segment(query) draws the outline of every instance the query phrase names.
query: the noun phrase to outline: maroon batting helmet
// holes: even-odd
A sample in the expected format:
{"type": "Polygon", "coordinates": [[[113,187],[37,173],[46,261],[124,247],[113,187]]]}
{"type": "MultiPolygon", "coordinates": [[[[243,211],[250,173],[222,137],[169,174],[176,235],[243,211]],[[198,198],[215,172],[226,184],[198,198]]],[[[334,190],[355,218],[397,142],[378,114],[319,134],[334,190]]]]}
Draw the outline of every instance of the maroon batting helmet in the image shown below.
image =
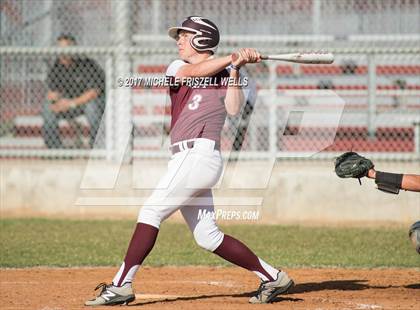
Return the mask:
{"type": "Polygon", "coordinates": [[[197,51],[210,51],[215,54],[219,43],[220,38],[219,31],[216,25],[208,19],[204,18],[200,16],[189,16],[182,22],[181,26],[169,28],[168,33],[170,37],[176,39],[180,30],[183,30],[195,33],[195,35],[191,38],[190,43],[193,48],[197,51]]]}

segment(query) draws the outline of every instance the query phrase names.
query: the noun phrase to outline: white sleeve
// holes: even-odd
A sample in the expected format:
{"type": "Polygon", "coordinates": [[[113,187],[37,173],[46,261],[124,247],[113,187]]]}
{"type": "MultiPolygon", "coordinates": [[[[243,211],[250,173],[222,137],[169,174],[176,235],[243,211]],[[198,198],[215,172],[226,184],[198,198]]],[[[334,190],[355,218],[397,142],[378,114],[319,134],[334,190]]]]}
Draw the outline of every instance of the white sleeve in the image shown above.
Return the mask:
{"type": "Polygon", "coordinates": [[[179,69],[179,68],[188,63],[183,61],[178,59],[178,60],[173,61],[168,67],[166,71],[166,76],[172,76],[174,77],[179,69]]]}

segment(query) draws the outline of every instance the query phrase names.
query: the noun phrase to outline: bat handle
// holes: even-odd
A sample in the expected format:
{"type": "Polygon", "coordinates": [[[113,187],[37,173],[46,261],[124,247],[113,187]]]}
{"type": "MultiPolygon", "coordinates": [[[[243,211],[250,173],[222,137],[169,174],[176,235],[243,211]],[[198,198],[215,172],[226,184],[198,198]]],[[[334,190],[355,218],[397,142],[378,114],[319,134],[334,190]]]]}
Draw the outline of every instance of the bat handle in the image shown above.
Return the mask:
{"type": "Polygon", "coordinates": [[[261,60],[268,60],[269,58],[269,57],[265,55],[261,55],[261,60]]]}

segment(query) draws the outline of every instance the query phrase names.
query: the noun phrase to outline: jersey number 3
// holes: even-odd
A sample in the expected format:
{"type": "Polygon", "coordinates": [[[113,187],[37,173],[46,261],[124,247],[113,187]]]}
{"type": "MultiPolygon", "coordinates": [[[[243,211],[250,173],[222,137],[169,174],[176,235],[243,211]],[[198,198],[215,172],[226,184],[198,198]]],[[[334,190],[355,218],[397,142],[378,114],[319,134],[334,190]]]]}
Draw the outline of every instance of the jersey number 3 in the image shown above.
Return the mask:
{"type": "Polygon", "coordinates": [[[202,95],[198,94],[197,94],[193,96],[192,101],[188,104],[188,108],[191,110],[196,110],[198,108],[200,104],[202,99],[202,95]]]}

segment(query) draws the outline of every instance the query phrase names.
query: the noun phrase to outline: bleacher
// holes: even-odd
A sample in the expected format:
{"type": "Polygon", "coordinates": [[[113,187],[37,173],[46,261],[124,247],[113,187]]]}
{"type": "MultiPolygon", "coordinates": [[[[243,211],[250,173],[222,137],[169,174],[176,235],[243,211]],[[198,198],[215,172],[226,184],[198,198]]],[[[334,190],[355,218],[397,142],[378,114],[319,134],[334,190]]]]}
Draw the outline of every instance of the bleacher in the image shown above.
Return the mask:
{"type": "MultiPolygon", "coordinates": [[[[368,97],[368,67],[364,64],[357,65],[351,62],[338,65],[296,65],[280,64],[275,67],[277,91],[331,89],[344,99],[346,103],[345,110],[333,145],[325,150],[330,151],[344,151],[350,149],[375,152],[413,152],[415,143],[413,122],[418,121],[420,113],[420,82],[418,78],[420,71],[420,65],[406,64],[378,64],[376,68],[376,128],[374,135],[369,135],[367,123],[368,97]],[[403,81],[400,85],[394,81],[403,81]],[[399,119],[396,115],[402,115],[399,119]]],[[[42,119],[41,115],[42,95],[31,99],[31,106],[21,104],[26,98],[12,85],[1,85],[2,97],[16,102],[13,111],[2,111],[2,118],[12,123],[12,135],[0,137],[0,149],[45,149],[41,135],[42,119]]],[[[134,147],[140,150],[158,149],[153,140],[162,135],[168,129],[170,117],[169,102],[164,89],[150,89],[134,88],[132,92],[133,103],[132,118],[134,128],[134,147]]],[[[305,134],[300,133],[298,138],[293,136],[297,129],[293,124],[286,128],[284,134],[278,131],[278,148],[285,151],[306,151],[317,146],[318,142],[322,142],[322,132],[332,129],[320,126],[305,134]]],[[[135,66],[136,74],[140,76],[162,76],[167,68],[164,64],[142,64],[135,66]]],[[[60,132],[64,139],[72,140],[79,133],[63,119],[60,123],[60,132]]],[[[227,122],[224,132],[222,145],[227,149],[231,146],[232,134],[227,122]]],[[[89,128],[85,118],[81,115],[78,119],[83,137],[87,139],[89,128]]],[[[32,93],[46,93],[42,81],[33,81],[32,93]]],[[[252,145],[246,141],[243,149],[262,150],[267,149],[265,144],[252,145]]],[[[257,123],[258,131],[267,135],[267,124],[263,122],[257,123]]],[[[264,90],[266,80],[261,79],[257,87],[264,90]]],[[[258,74],[267,69],[255,67],[254,71],[258,74]]],[[[319,110],[328,109],[327,105],[320,105],[319,110]]],[[[279,103],[280,109],[283,103],[279,103]]],[[[263,106],[260,110],[265,111],[263,106]]]]}

